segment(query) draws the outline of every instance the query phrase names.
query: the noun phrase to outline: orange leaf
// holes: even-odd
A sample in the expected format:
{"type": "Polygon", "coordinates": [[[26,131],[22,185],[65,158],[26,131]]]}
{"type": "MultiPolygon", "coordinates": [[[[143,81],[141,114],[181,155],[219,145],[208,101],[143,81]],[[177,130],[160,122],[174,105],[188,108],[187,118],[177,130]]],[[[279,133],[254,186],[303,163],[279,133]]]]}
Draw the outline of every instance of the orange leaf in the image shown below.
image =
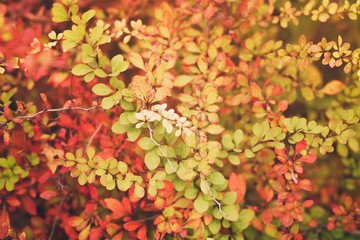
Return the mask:
{"type": "Polygon", "coordinates": [[[335,95],[342,91],[344,87],[344,83],[338,80],[334,80],[326,84],[323,88],[318,91],[320,92],[329,95],[335,95]]]}
{"type": "Polygon", "coordinates": [[[104,204],[106,208],[110,209],[114,213],[112,216],[113,219],[117,219],[122,217],[127,214],[127,211],[124,206],[119,200],[112,198],[107,198],[103,200],[105,204],[104,204]]]}
{"type": "Polygon", "coordinates": [[[47,97],[44,93],[40,93],[41,98],[46,105],[47,103],[47,97]]]}
{"type": "Polygon", "coordinates": [[[283,226],[288,227],[292,225],[294,221],[294,219],[290,214],[286,214],[281,217],[279,219],[283,226]]]}
{"type": "Polygon", "coordinates": [[[49,200],[58,195],[59,194],[55,192],[50,190],[47,190],[43,192],[40,194],[40,197],[46,200],[49,200]]]}
{"type": "Polygon", "coordinates": [[[8,146],[10,142],[10,136],[8,132],[4,130],[4,135],[3,133],[4,136],[3,137],[4,143],[8,146]]]}
{"type": "Polygon", "coordinates": [[[133,77],[132,82],[132,90],[135,96],[139,99],[144,101],[146,99],[151,88],[151,84],[147,81],[145,77],[137,75],[133,77]]]}
{"type": "Polygon", "coordinates": [[[225,131],[225,128],[223,126],[216,124],[212,124],[210,125],[204,129],[206,131],[211,134],[218,135],[216,134],[220,134],[225,131]]]}
{"type": "Polygon", "coordinates": [[[262,215],[262,219],[265,224],[268,224],[272,222],[273,218],[273,216],[270,210],[268,209],[267,209],[263,211],[262,215]]]}
{"type": "Polygon", "coordinates": [[[144,224],[139,222],[133,221],[131,221],[124,224],[124,229],[125,229],[129,231],[133,231],[137,229],[142,225],[144,224]]]}
{"type": "Polygon", "coordinates": [[[287,100],[283,100],[279,102],[278,103],[278,110],[279,112],[283,112],[287,110],[288,106],[288,104],[287,100]]]}
{"type": "Polygon", "coordinates": [[[128,53],[128,54],[130,61],[134,66],[143,70],[146,71],[145,68],[143,60],[140,54],[133,50],[130,50],[128,53]]]}
{"type": "Polygon", "coordinates": [[[37,214],[36,204],[35,204],[34,200],[27,195],[24,195],[21,200],[22,204],[23,208],[24,206],[25,211],[31,215],[36,216],[37,214]]]}

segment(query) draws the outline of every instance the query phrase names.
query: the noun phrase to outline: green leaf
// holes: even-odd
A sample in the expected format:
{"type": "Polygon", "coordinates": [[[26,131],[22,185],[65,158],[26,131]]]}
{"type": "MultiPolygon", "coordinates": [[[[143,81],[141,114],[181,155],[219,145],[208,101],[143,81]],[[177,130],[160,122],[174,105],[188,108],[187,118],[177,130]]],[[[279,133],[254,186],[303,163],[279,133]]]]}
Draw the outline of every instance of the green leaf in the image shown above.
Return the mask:
{"type": "Polygon", "coordinates": [[[101,78],[103,78],[107,77],[107,75],[102,69],[98,68],[94,70],[95,75],[101,78]]]}
{"type": "Polygon", "coordinates": [[[223,136],[222,141],[223,146],[227,149],[234,149],[235,146],[232,140],[232,138],[230,134],[227,134],[223,136]]]}
{"type": "Polygon", "coordinates": [[[137,184],[135,184],[134,192],[137,197],[141,198],[145,195],[145,191],[143,187],[137,184]]]}
{"type": "Polygon", "coordinates": [[[52,21],[55,22],[62,22],[67,21],[69,20],[69,16],[67,12],[64,8],[62,4],[58,3],[56,3],[53,5],[52,12],[53,16],[52,21]]]}
{"type": "Polygon", "coordinates": [[[95,76],[95,73],[93,72],[89,72],[91,73],[86,74],[84,77],[85,82],[89,82],[92,81],[95,76]]]}
{"type": "Polygon", "coordinates": [[[95,42],[97,42],[100,38],[102,35],[103,31],[103,27],[101,26],[97,26],[95,27],[94,27],[91,33],[92,40],[95,42]]]}
{"type": "Polygon", "coordinates": [[[120,74],[120,73],[125,71],[129,67],[129,63],[125,61],[122,55],[115,55],[111,60],[111,64],[112,74],[110,75],[115,76],[116,76],[120,74]]]}
{"type": "Polygon", "coordinates": [[[239,214],[239,218],[238,220],[247,225],[244,229],[248,226],[249,226],[250,223],[255,215],[254,211],[249,209],[244,209],[242,210],[241,210],[239,214]]]}
{"type": "Polygon", "coordinates": [[[89,44],[82,44],[82,52],[88,55],[93,55],[94,53],[94,51],[91,45],[89,44]]]}
{"type": "Polygon", "coordinates": [[[231,164],[235,165],[239,165],[240,164],[240,160],[238,156],[238,155],[237,155],[232,154],[228,155],[228,158],[231,164]]]}
{"type": "Polygon", "coordinates": [[[113,132],[117,134],[122,134],[129,130],[129,129],[133,127],[134,126],[130,124],[124,125],[120,124],[120,123],[121,122],[117,121],[112,125],[112,129],[111,127],[112,132],[113,132]]]}
{"type": "Polygon", "coordinates": [[[246,149],[244,153],[247,158],[251,158],[255,157],[255,155],[250,149],[246,149]]]}
{"type": "Polygon", "coordinates": [[[223,175],[219,172],[216,172],[210,175],[211,177],[211,182],[216,185],[220,185],[224,183],[225,181],[225,179],[223,175]]]}
{"type": "Polygon", "coordinates": [[[109,88],[109,87],[102,83],[98,83],[100,84],[97,84],[92,87],[92,91],[96,94],[100,96],[105,96],[110,94],[113,93],[113,90],[109,88]]]}
{"type": "Polygon", "coordinates": [[[234,205],[231,205],[227,206],[223,206],[223,210],[227,216],[229,221],[237,221],[239,216],[239,212],[238,208],[234,205]]]}
{"type": "Polygon", "coordinates": [[[242,142],[244,135],[243,131],[239,129],[234,132],[234,137],[233,135],[234,141],[236,146],[240,144],[242,142]]]}
{"type": "Polygon", "coordinates": [[[148,150],[152,149],[156,146],[154,142],[149,139],[151,138],[147,137],[144,137],[142,138],[137,142],[138,146],[144,150],[148,150]]]}
{"type": "Polygon", "coordinates": [[[78,64],[74,66],[72,70],[72,74],[73,74],[77,76],[82,76],[89,73],[93,71],[95,69],[90,68],[88,65],[82,64],[78,64]]]}
{"type": "Polygon", "coordinates": [[[199,194],[199,195],[195,201],[194,202],[194,207],[196,211],[200,213],[204,213],[209,207],[209,201],[205,200],[202,195],[203,194],[199,194]]]}
{"type": "Polygon", "coordinates": [[[195,199],[198,193],[199,192],[197,188],[191,187],[190,187],[185,191],[184,196],[188,199],[195,199]]]}
{"type": "Polygon", "coordinates": [[[113,98],[113,96],[108,96],[110,97],[106,97],[102,99],[102,106],[104,109],[108,109],[112,108],[115,104],[116,102],[113,98]]]}
{"type": "Polygon", "coordinates": [[[132,127],[127,133],[128,139],[132,142],[136,141],[139,136],[141,132],[141,129],[139,128],[132,127]]]}
{"type": "Polygon", "coordinates": [[[212,234],[216,234],[220,231],[221,225],[219,220],[215,219],[213,219],[208,226],[208,227],[212,234]]]}
{"type": "Polygon", "coordinates": [[[160,162],[160,158],[153,150],[152,152],[148,152],[146,153],[145,158],[144,160],[146,165],[149,170],[153,170],[157,168],[160,162]]]}
{"type": "Polygon", "coordinates": [[[228,192],[226,193],[225,193],[222,200],[221,199],[221,204],[227,205],[231,205],[235,204],[237,197],[237,193],[235,192],[228,192]]]}
{"type": "Polygon", "coordinates": [[[91,18],[93,18],[96,12],[95,10],[91,9],[89,10],[82,15],[82,20],[85,25],[91,18]]]}

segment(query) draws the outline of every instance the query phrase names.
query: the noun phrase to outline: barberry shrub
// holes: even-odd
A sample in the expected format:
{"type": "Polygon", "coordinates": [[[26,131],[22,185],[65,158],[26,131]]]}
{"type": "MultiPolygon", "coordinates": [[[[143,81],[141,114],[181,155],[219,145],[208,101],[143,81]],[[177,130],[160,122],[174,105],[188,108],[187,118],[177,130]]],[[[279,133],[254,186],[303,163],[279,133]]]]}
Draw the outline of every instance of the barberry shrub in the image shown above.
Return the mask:
{"type": "Polygon", "coordinates": [[[358,15],[360,11],[360,1],[298,0],[191,0],[161,1],[125,0],[121,1],[57,0],[51,3],[44,0],[21,1],[10,0],[0,5],[0,133],[3,140],[0,145],[0,239],[229,239],[358,239],[360,228],[360,157],[358,132],[360,119],[360,48],[358,15]]]}

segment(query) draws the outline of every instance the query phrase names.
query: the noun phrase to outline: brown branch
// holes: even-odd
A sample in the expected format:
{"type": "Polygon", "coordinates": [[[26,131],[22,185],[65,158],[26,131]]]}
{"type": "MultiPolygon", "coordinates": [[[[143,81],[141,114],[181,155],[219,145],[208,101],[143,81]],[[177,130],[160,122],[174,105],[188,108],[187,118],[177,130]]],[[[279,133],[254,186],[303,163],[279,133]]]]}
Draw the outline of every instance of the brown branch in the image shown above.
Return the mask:
{"type": "Polygon", "coordinates": [[[104,123],[100,123],[96,130],[95,131],[92,135],[84,151],[86,153],[88,148],[90,147],[94,138],[100,130],[103,124],[104,123]]]}
{"type": "MultiPolygon", "coordinates": [[[[36,113],[32,114],[30,114],[23,116],[14,117],[13,119],[17,118],[20,119],[32,119],[36,118],[36,116],[40,115],[47,112],[56,112],[72,110],[83,110],[89,112],[92,110],[98,109],[103,110],[101,107],[98,106],[94,106],[90,108],[78,107],[58,108],[56,109],[44,109],[36,113]]],[[[0,127],[5,125],[10,122],[12,121],[10,120],[5,121],[7,122],[0,122],[0,127]]]]}
{"type": "Polygon", "coordinates": [[[51,240],[55,231],[58,215],[60,214],[60,211],[65,200],[68,195],[69,192],[67,192],[63,197],[61,200],[56,213],[54,217],[53,223],[50,234],[48,240],[51,240]]]}

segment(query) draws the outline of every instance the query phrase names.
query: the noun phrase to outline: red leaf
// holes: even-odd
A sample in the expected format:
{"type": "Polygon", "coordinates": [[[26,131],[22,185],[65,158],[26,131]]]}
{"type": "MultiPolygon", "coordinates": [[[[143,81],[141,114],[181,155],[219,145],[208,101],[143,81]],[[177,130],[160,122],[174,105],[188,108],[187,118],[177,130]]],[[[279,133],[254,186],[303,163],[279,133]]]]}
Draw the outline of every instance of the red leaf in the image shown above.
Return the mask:
{"type": "Polygon", "coordinates": [[[335,224],[333,221],[331,223],[330,221],[327,225],[327,230],[329,230],[329,231],[335,228],[335,224]]]}
{"type": "Polygon", "coordinates": [[[314,203],[314,201],[312,200],[308,200],[304,201],[301,205],[301,206],[306,208],[311,207],[314,203]]]}
{"type": "Polygon", "coordinates": [[[68,218],[66,222],[68,222],[66,223],[72,227],[76,227],[80,225],[84,222],[84,219],[82,217],[78,216],[75,216],[68,218]]]}
{"type": "Polygon", "coordinates": [[[118,219],[122,217],[128,213],[128,212],[124,206],[119,200],[112,198],[107,198],[103,200],[105,204],[104,204],[106,208],[110,209],[112,212],[113,210],[112,219],[118,219]]]}
{"type": "Polygon", "coordinates": [[[146,233],[147,235],[147,230],[145,225],[144,225],[138,230],[137,235],[138,239],[143,239],[147,240],[146,233]]]}
{"type": "Polygon", "coordinates": [[[211,4],[210,3],[206,9],[205,9],[204,13],[204,17],[209,20],[215,13],[215,10],[213,5],[211,4]]]}
{"type": "Polygon", "coordinates": [[[34,200],[27,195],[24,195],[21,200],[22,204],[23,208],[24,206],[25,211],[31,215],[37,215],[37,211],[36,206],[34,200]]]}
{"type": "Polygon", "coordinates": [[[124,224],[124,229],[126,229],[128,231],[134,231],[139,228],[139,227],[143,225],[144,224],[139,222],[133,221],[131,221],[124,224]]]}
{"type": "Polygon", "coordinates": [[[94,240],[101,239],[102,233],[101,228],[99,227],[95,227],[97,228],[91,228],[90,232],[89,237],[90,240],[94,240]]]}
{"type": "Polygon", "coordinates": [[[48,170],[40,176],[38,180],[40,182],[38,183],[43,183],[47,181],[47,179],[51,176],[51,172],[52,171],[48,170]]]}
{"type": "Polygon", "coordinates": [[[40,96],[44,103],[47,104],[47,100],[48,102],[47,97],[44,93],[40,93],[40,96]]]}
{"type": "Polygon", "coordinates": [[[317,156],[315,155],[308,155],[305,157],[303,157],[300,159],[299,160],[306,163],[310,163],[310,164],[315,162],[317,158],[317,156]]]}
{"type": "Polygon", "coordinates": [[[10,136],[8,132],[4,130],[4,135],[3,133],[4,136],[3,137],[4,143],[8,146],[10,142],[10,136]]]}
{"type": "Polygon", "coordinates": [[[90,184],[88,185],[91,198],[95,201],[99,201],[99,195],[96,187],[90,184]]]}
{"type": "Polygon", "coordinates": [[[306,140],[303,140],[301,141],[296,144],[295,151],[295,155],[299,154],[300,152],[306,148],[307,144],[306,140]]]}
{"type": "Polygon", "coordinates": [[[290,214],[287,214],[283,215],[281,218],[280,216],[280,220],[283,226],[288,227],[292,225],[294,221],[294,219],[290,214]]]}
{"type": "Polygon", "coordinates": [[[50,190],[47,190],[43,192],[40,194],[40,197],[46,200],[49,200],[58,195],[58,193],[50,190]]]}
{"type": "Polygon", "coordinates": [[[21,205],[20,201],[16,198],[14,197],[10,197],[6,199],[7,203],[12,206],[15,207],[17,207],[21,205]]]}
{"type": "Polygon", "coordinates": [[[8,119],[10,118],[10,108],[8,106],[4,106],[4,108],[5,118],[8,119]]]}
{"type": "Polygon", "coordinates": [[[262,219],[265,224],[268,224],[272,222],[273,218],[273,216],[270,210],[271,209],[267,209],[263,211],[262,215],[262,219]]]}
{"type": "Polygon", "coordinates": [[[114,212],[124,211],[122,210],[124,210],[124,206],[122,204],[119,200],[112,198],[107,198],[103,200],[105,203],[105,207],[109,209],[114,212]]]}
{"type": "Polygon", "coordinates": [[[288,104],[287,100],[283,100],[279,102],[278,103],[278,110],[279,112],[283,112],[287,110],[288,106],[288,104]]]}

